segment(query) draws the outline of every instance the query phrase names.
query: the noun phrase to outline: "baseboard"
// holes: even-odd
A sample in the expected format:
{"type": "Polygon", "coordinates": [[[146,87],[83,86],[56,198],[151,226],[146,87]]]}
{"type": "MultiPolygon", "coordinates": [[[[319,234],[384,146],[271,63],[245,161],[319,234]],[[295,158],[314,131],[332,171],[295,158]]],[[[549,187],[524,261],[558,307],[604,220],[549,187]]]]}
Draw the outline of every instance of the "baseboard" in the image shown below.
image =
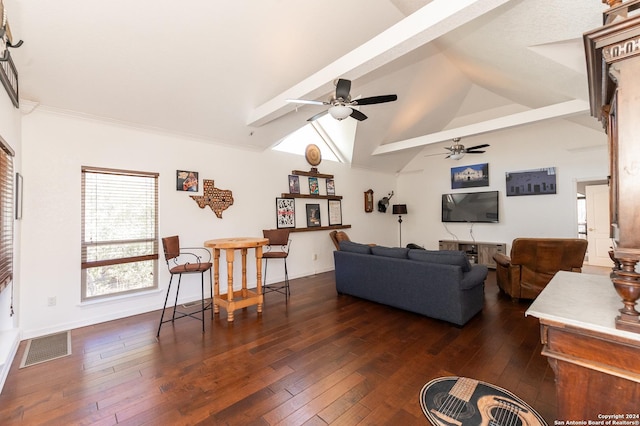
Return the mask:
{"type": "Polygon", "coordinates": [[[9,330],[4,330],[0,331],[0,393],[1,393],[5,382],[18,349],[20,338],[19,339],[20,334],[19,329],[11,329],[9,330]]]}

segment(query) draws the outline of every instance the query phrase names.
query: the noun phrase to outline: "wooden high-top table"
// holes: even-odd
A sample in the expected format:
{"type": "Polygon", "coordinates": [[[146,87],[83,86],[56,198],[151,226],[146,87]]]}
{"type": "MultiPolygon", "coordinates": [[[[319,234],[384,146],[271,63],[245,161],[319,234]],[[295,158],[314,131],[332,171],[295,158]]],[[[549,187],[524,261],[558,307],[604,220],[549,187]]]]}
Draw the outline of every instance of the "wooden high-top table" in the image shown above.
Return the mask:
{"type": "Polygon", "coordinates": [[[226,309],[228,322],[234,321],[234,311],[248,306],[257,305],[257,312],[262,313],[263,297],[261,280],[262,258],[263,246],[267,245],[269,240],[265,238],[243,237],[236,238],[228,238],[216,239],[205,241],[204,246],[209,248],[213,251],[214,283],[214,293],[213,297],[214,313],[219,313],[219,307],[221,306],[226,309]],[[247,289],[246,266],[247,250],[254,247],[255,251],[257,276],[257,286],[255,292],[247,289]],[[242,289],[237,291],[233,290],[233,270],[234,254],[235,250],[241,250],[242,262],[242,289]],[[227,280],[228,290],[226,295],[220,295],[219,286],[219,261],[221,248],[225,250],[227,265],[227,280]]]}

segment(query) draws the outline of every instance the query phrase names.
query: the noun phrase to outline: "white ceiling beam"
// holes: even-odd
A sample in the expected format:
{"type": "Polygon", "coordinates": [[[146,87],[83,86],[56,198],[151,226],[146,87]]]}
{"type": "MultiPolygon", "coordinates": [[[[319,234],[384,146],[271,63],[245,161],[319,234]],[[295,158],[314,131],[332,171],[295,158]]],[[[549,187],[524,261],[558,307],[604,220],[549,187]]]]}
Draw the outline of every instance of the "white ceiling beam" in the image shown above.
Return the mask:
{"type": "Polygon", "coordinates": [[[433,1],[367,42],[328,65],[304,80],[253,110],[249,115],[247,126],[261,126],[295,109],[295,105],[287,104],[286,99],[316,99],[333,91],[333,81],[340,77],[356,79],[374,70],[439,37],[508,2],[510,0],[433,0],[433,1]]]}
{"type": "Polygon", "coordinates": [[[451,140],[454,138],[461,138],[529,124],[545,120],[565,117],[590,111],[590,105],[588,101],[575,99],[575,100],[568,101],[497,118],[473,124],[405,140],[382,145],[377,148],[373,151],[372,155],[377,155],[395,152],[427,145],[451,140]]]}

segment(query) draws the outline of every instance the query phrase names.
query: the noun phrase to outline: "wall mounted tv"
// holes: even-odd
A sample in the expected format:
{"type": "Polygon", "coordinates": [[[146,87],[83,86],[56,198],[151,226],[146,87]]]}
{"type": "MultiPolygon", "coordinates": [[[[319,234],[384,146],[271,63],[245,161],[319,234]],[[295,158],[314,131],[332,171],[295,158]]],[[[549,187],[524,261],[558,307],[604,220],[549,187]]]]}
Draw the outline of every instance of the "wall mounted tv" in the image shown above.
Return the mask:
{"type": "Polygon", "coordinates": [[[499,191],[486,191],[483,192],[442,194],[442,222],[461,222],[476,223],[480,222],[495,223],[499,221],[499,191]]]}

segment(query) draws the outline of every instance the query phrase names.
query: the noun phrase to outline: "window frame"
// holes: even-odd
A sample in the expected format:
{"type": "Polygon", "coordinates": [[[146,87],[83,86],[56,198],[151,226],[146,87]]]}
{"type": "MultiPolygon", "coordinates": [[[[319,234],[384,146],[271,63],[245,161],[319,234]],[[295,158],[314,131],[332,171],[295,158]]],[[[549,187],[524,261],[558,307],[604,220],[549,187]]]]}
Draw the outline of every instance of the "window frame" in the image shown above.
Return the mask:
{"type": "Polygon", "coordinates": [[[15,179],[13,159],[16,153],[0,135],[0,293],[11,284],[13,280],[14,234],[14,222],[15,218],[14,205],[14,177],[15,179]]]}
{"type": "Polygon", "coordinates": [[[81,301],[84,302],[139,293],[158,289],[158,222],[158,180],[159,174],[155,172],[145,172],[86,166],[82,166],[81,217],[81,301]],[[87,193],[86,178],[88,173],[100,175],[112,175],[116,176],[149,178],[153,179],[153,225],[148,230],[153,232],[148,238],[117,239],[102,241],[86,241],[86,197],[87,193]],[[113,266],[152,261],[152,270],[153,280],[151,286],[111,292],[107,294],[103,294],[88,296],[87,291],[88,269],[113,266]],[[115,246],[136,243],[151,244],[151,253],[113,258],[87,260],[89,249],[109,245],[115,246]]]}

